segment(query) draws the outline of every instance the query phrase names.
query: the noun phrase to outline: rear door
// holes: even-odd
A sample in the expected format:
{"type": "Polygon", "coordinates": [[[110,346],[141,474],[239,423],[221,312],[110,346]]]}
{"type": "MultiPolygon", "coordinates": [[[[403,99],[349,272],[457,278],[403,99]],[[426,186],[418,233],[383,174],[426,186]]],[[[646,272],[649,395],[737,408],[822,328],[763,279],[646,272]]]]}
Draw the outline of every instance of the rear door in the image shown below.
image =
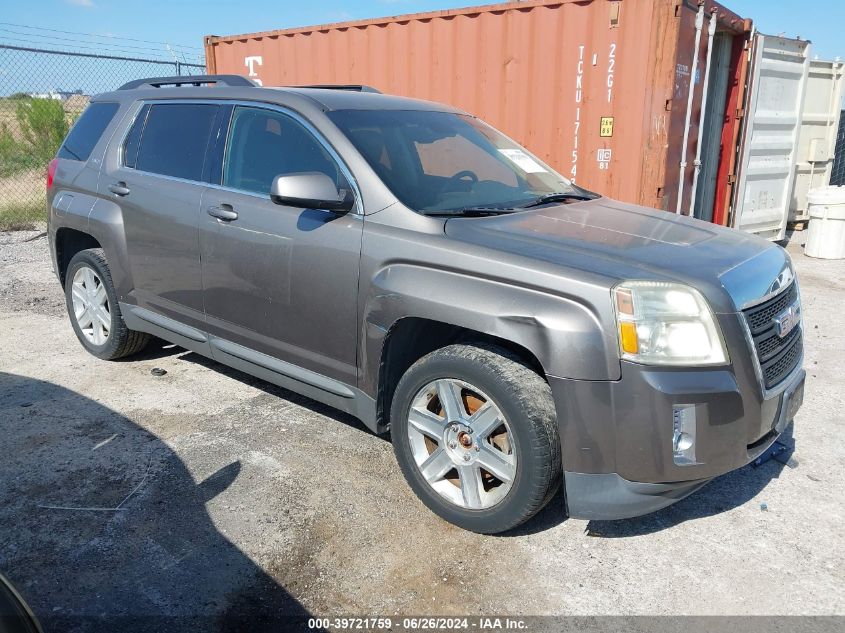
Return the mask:
{"type": "Polygon", "coordinates": [[[784,239],[790,204],[797,145],[809,62],[810,42],[758,34],[755,39],[755,50],[752,58],[751,85],[745,116],[745,125],[740,149],[738,186],[735,191],[733,205],[733,226],[772,240],[784,239]]]}
{"type": "Polygon", "coordinates": [[[203,330],[204,320],[198,230],[198,218],[207,150],[212,133],[218,123],[219,105],[207,102],[155,102],[137,105],[138,110],[126,137],[113,150],[119,153],[117,160],[107,161],[100,183],[100,191],[121,206],[132,289],[128,296],[122,300],[203,330]]]}

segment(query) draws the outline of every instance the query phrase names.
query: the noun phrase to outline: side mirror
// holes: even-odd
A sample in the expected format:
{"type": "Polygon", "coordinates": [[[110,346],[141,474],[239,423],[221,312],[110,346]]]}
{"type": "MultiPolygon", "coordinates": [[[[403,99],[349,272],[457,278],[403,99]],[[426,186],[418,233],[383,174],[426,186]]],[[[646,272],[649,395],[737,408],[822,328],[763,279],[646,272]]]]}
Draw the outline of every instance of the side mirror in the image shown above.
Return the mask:
{"type": "Polygon", "coordinates": [[[302,208],[324,209],[338,213],[346,213],[354,207],[354,199],[351,190],[339,190],[332,178],[316,171],[275,176],[270,189],[270,199],[276,204],[302,208]]]}

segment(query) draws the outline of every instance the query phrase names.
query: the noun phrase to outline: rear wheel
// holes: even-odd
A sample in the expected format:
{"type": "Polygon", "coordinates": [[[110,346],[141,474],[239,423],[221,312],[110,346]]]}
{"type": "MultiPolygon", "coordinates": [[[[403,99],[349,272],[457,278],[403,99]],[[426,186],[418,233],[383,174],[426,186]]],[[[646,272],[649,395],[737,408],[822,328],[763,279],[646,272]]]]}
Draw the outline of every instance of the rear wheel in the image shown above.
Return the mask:
{"type": "Polygon", "coordinates": [[[408,482],[424,503],[442,518],[468,530],[484,533],[497,533],[513,528],[531,517],[547,503],[560,484],[560,449],[553,403],[549,386],[541,377],[506,350],[492,346],[472,345],[453,345],[431,353],[414,364],[401,379],[395,393],[391,410],[391,436],[398,462],[408,482]]]}
{"type": "Polygon", "coordinates": [[[67,307],[73,329],[83,346],[91,353],[99,358],[109,360],[120,358],[139,352],[147,345],[150,335],[128,329],[122,317],[105,255],[101,249],[86,249],[76,254],[71,260],[67,269],[65,289],[67,307]]]}

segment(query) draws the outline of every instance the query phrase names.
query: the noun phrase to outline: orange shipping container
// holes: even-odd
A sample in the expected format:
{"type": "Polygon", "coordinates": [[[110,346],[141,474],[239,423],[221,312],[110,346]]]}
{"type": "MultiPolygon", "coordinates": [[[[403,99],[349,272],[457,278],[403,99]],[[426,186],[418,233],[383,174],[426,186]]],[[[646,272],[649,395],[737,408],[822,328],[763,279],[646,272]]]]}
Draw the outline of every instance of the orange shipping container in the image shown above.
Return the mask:
{"type": "Polygon", "coordinates": [[[205,41],[208,72],[246,74],[267,86],[325,84],[366,84],[385,92],[447,103],[478,116],[514,138],[579,184],[620,200],[687,213],[695,206],[695,216],[725,224],[733,177],[750,23],[711,0],[562,0],[528,1],[224,37],[208,36],[205,41]],[[694,204],[692,194],[697,157],[700,165],[694,204]]]}

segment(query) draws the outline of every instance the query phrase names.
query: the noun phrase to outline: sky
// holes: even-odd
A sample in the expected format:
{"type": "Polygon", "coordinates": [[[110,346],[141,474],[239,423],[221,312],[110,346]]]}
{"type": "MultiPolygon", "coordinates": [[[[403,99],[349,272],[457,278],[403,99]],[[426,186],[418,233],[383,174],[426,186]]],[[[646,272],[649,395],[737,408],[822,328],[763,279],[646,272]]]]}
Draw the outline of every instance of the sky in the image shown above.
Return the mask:
{"type": "MultiPolygon", "coordinates": [[[[175,0],[0,0],[0,43],[12,46],[106,54],[137,58],[170,60],[171,64],[107,61],[0,49],[0,96],[21,92],[43,94],[50,89],[81,90],[87,94],[106,91],[140,76],[157,76],[178,74],[172,61],[203,63],[203,36],[208,35],[229,35],[484,4],[484,0],[296,0],[208,0],[188,2],[175,0]]],[[[723,4],[743,17],[751,17],[761,32],[813,40],[813,55],[824,59],[845,58],[845,0],[723,0],[723,4]]],[[[182,74],[202,72],[198,67],[182,69],[182,74]]],[[[623,4],[650,0],[623,0],[623,4]]]]}
{"type": "MultiPolygon", "coordinates": [[[[200,2],[182,2],[177,0],[4,0],[0,16],[0,42],[23,45],[21,31],[8,23],[89,33],[114,38],[108,41],[134,47],[123,50],[147,53],[144,47],[167,53],[166,47],[151,42],[168,42],[183,53],[200,54],[203,35],[226,35],[466,6],[487,3],[462,0],[313,0],[309,2],[277,0],[204,0],[200,2]],[[123,38],[146,41],[134,42],[123,38]]],[[[751,17],[761,32],[800,37],[814,41],[814,54],[822,58],[845,57],[845,39],[842,34],[845,23],[845,0],[722,0],[724,5],[744,17],[751,17]]],[[[73,35],[43,31],[43,37],[29,39],[55,45],[63,42],[56,37],[73,39],[73,35]]]]}

